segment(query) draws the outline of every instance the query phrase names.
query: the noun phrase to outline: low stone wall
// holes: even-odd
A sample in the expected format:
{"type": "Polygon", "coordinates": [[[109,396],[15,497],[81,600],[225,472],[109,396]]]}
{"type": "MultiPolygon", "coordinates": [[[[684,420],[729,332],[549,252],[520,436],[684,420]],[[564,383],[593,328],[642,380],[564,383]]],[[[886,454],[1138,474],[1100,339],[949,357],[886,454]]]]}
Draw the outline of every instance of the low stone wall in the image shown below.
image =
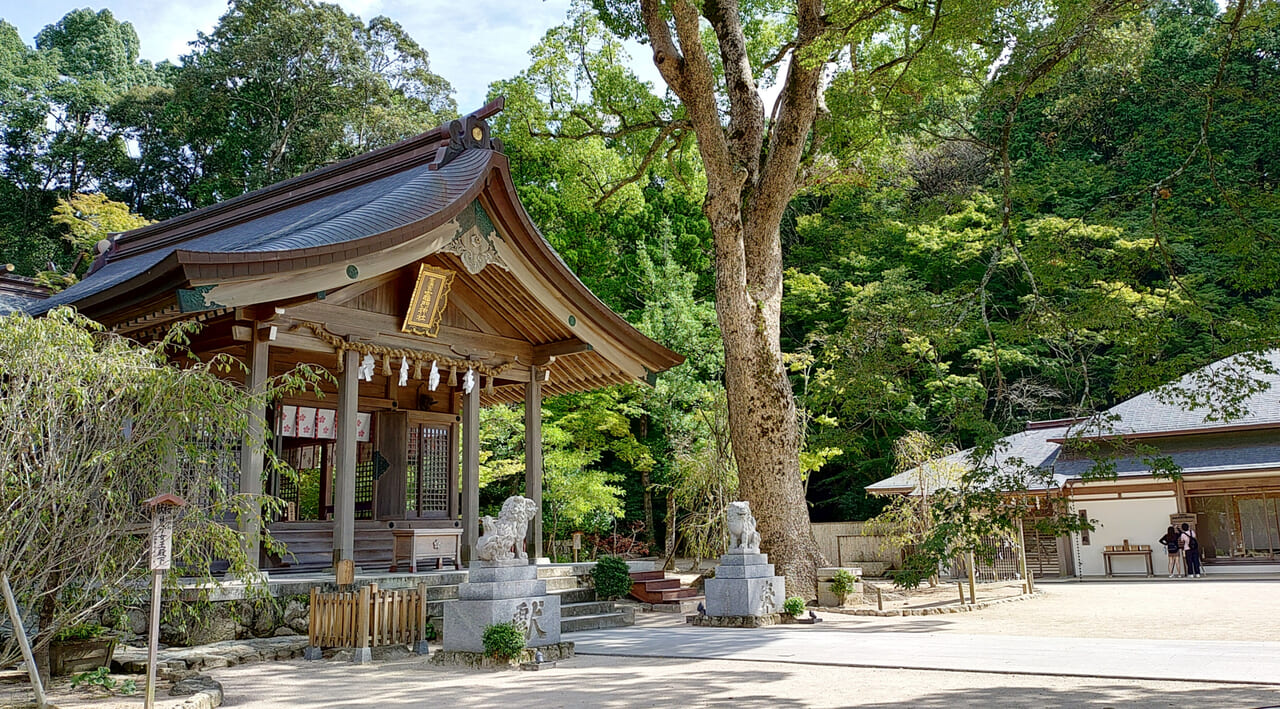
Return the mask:
{"type": "Polygon", "coordinates": [[[435,650],[431,655],[430,662],[436,665],[466,667],[476,669],[490,669],[497,670],[518,668],[520,664],[535,661],[537,651],[542,651],[544,660],[549,662],[572,658],[575,654],[573,641],[563,641],[536,648],[525,648],[518,657],[508,661],[500,661],[477,652],[463,651],[435,650]]]}

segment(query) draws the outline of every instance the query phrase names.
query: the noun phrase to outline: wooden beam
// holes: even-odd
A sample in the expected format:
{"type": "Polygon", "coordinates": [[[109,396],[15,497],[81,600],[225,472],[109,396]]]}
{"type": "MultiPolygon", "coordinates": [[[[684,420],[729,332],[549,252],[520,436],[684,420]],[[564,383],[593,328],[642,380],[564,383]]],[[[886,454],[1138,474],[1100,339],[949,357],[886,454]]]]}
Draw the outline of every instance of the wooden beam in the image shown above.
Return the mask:
{"type": "Polygon", "coordinates": [[[339,561],[354,559],[354,524],[356,461],[356,418],[358,411],[358,398],[359,382],[357,377],[359,353],[348,350],[343,353],[344,369],[339,375],[338,407],[336,417],[334,508],[333,557],[335,569],[339,561]]]}
{"type": "Polygon", "coordinates": [[[401,270],[396,269],[327,293],[322,302],[329,305],[341,305],[351,301],[368,292],[398,280],[401,270]]]}
{"type": "Polygon", "coordinates": [[[542,401],[540,371],[536,366],[529,368],[530,377],[525,392],[525,496],[537,503],[536,514],[530,525],[529,533],[532,545],[529,552],[534,561],[543,556],[542,541],[542,495],[543,477],[542,454],[542,418],[541,409],[542,401]]]}
{"type": "Polygon", "coordinates": [[[478,381],[469,393],[464,393],[462,397],[463,438],[462,453],[462,487],[463,499],[462,520],[464,555],[468,562],[475,560],[475,548],[479,533],[479,430],[480,388],[478,381]]]}
{"type": "Polygon", "coordinates": [[[500,355],[527,360],[532,357],[532,345],[527,341],[441,325],[438,338],[428,338],[402,333],[400,329],[400,317],[359,310],[317,302],[298,306],[288,311],[291,318],[322,323],[334,334],[358,338],[390,347],[399,347],[439,353],[447,356],[500,355]]]}
{"type": "MultiPolygon", "coordinates": [[[[262,493],[262,478],[265,441],[265,411],[257,408],[246,411],[248,422],[245,438],[240,449],[240,493],[248,496],[250,509],[243,511],[240,518],[241,542],[251,569],[257,570],[259,559],[259,541],[261,530],[261,506],[259,497],[262,493]]],[[[264,391],[269,371],[269,342],[259,338],[254,338],[247,348],[247,388],[255,395],[264,391]]],[[[250,329],[251,336],[257,331],[250,329]]]]}
{"type": "Polygon", "coordinates": [[[573,338],[533,347],[533,360],[551,358],[560,356],[593,351],[593,346],[577,338],[573,338]]]}

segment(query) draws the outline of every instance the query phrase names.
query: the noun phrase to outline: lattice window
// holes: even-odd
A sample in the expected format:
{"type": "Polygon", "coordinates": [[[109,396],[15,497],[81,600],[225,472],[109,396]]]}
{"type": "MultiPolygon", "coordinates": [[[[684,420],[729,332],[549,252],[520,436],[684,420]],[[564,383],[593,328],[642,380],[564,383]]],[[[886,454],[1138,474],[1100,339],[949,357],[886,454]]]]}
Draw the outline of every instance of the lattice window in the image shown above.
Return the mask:
{"type": "Polygon", "coordinates": [[[375,468],[374,459],[376,450],[371,442],[358,442],[357,447],[357,457],[355,483],[355,519],[373,519],[373,485],[375,477],[375,468]]]}
{"type": "Polygon", "coordinates": [[[447,513],[450,472],[450,432],[447,426],[424,425],[419,428],[417,466],[417,509],[420,515],[428,513],[447,513]]]}

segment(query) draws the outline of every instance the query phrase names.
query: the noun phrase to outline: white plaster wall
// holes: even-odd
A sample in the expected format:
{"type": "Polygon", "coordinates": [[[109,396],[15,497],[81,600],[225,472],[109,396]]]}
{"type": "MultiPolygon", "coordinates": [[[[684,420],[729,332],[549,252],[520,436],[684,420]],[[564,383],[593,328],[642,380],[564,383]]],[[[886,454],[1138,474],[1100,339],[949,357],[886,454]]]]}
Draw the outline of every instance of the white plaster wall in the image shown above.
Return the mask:
{"type": "MultiPolygon", "coordinates": [[[[1128,497],[1118,499],[1090,499],[1086,496],[1073,498],[1075,509],[1085,511],[1097,528],[1090,533],[1090,545],[1082,545],[1078,533],[1072,541],[1076,553],[1077,573],[1084,576],[1100,576],[1105,574],[1103,552],[1107,545],[1122,545],[1127,538],[1131,545],[1146,544],[1151,546],[1154,572],[1160,575],[1167,575],[1167,553],[1158,541],[1165,533],[1169,524],[1169,515],[1177,512],[1176,496],[1172,493],[1128,497]]],[[[1115,573],[1145,572],[1145,560],[1138,555],[1113,558],[1112,566],[1115,573]]]]}

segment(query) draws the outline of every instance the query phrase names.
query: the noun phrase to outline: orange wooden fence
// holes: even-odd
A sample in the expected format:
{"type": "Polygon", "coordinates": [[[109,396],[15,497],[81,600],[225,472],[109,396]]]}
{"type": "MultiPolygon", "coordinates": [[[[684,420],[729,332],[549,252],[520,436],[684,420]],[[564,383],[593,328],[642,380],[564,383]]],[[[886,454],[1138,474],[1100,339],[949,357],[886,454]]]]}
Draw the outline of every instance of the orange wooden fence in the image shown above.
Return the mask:
{"type": "Polygon", "coordinates": [[[314,648],[338,647],[359,649],[393,645],[425,646],[427,627],[427,609],[426,584],[419,584],[416,589],[392,590],[379,590],[375,583],[353,592],[321,593],[315,588],[311,588],[309,624],[309,645],[314,648]]]}

